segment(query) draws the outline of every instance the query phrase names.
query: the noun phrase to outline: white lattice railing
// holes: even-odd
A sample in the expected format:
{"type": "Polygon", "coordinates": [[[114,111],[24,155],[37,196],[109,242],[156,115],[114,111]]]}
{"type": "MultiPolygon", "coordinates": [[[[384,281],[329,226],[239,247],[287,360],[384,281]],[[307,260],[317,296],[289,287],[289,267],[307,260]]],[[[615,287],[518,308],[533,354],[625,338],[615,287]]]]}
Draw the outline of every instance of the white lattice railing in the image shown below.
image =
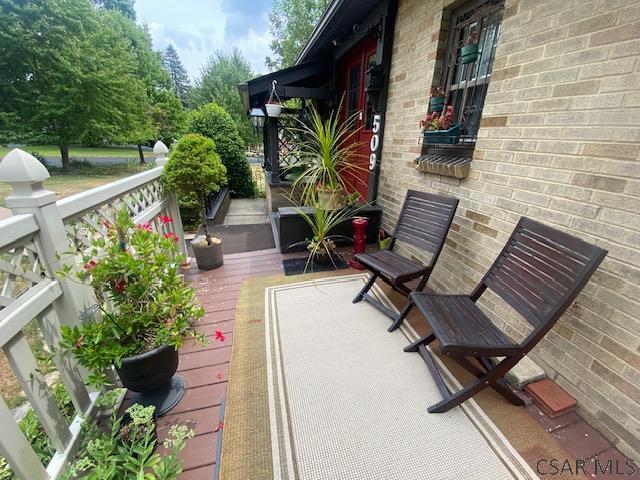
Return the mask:
{"type": "Polygon", "coordinates": [[[126,206],[135,223],[150,222],[156,230],[166,233],[171,229],[179,238],[181,249],[186,252],[180,216],[175,195],[164,193],[160,180],[166,147],[157,144],[155,151],[160,154],[157,161],[160,166],[136,175],[60,200],[51,192],[44,189],[42,183],[49,175],[40,162],[32,156],[20,150],[13,150],[0,162],[0,180],[12,185],[12,194],[5,200],[14,215],[0,222],[0,345],[20,386],[56,452],[48,465],[43,465],[19,427],[4,399],[0,398],[0,452],[18,477],[25,480],[44,480],[57,478],[69,457],[74,453],[81,439],[81,416],[94,416],[96,393],[84,385],[84,372],[69,356],[53,355],[55,365],[71,398],[76,415],[72,422],[67,421],[56,404],[23,331],[32,321],[36,321],[43,340],[51,352],[58,352],[61,324],[78,325],[83,313],[95,305],[96,300],[90,288],[55,276],[65,262],[74,262],[74,257],[62,253],[72,251],[82,252],[96,235],[104,235],[106,228],[103,222],[113,222],[116,209],[126,206]],[[157,220],[160,215],[172,217],[173,223],[165,225],[157,220]]]}

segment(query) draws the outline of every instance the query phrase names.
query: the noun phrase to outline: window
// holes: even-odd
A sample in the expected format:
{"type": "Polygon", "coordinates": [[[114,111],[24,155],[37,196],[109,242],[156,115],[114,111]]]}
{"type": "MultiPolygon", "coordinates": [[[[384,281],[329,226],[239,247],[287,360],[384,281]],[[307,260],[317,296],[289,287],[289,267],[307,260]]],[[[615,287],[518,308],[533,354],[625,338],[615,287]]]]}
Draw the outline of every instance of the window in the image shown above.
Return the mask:
{"type": "Polygon", "coordinates": [[[469,143],[475,141],[491,73],[503,10],[503,0],[485,0],[472,2],[453,12],[452,15],[446,56],[444,60],[443,77],[444,90],[449,104],[454,106],[456,124],[461,123],[460,143],[469,143]],[[477,43],[477,57],[468,63],[463,63],[461,51],[468,43],[477,43]]]}
{"type": "MultiPolygon", "coordinates": [[[[365,120],[364,130],[371,130],[373,126],[373,117],[374,113],[373,111],[374,107],[368,94],[366,94],[365,120]]],[[[369,70],[372,67],[376,65],[376,53],[372,53],[368,58],[366,67],[365,72],[369,70]]]]}
{"type": "Polygon", "coordinates": [[[358,111],[359,107],[360,84],[361,68],[360,62],[349,71],[347,91],[347,119],[350,119],[358,111]]]}

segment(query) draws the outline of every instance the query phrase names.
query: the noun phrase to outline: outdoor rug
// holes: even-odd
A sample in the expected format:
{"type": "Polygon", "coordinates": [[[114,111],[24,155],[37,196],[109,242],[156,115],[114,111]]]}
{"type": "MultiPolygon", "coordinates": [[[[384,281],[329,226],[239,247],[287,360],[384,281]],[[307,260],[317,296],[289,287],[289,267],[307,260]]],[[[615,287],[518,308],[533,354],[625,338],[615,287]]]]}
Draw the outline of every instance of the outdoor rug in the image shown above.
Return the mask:
{"type": "MultiPolygon", "coordinates": [[[[277,286],[265,288],[265,280],[241,290],[236,320],[221,465],[221,479],[292,479],[310,480],[367,479],[500,480],[537,478],[534,473],[474,399],[444,414],[429,414],[426,407],[440,400],[438,390],[419,355],[402,352],[402,347],[418,336],[408,324],[392,334],[387,333],[389,319],[366,303],[351,304],[352,298],[363,285],[368,275],[330,276],[317,274],[309,281],[294,283],[281,276],[277,286]],[[263,288],[264,310],[260,313],[251,297],[257,295],[260,284],[263,288]]],[[[524,436],[538,439],[541,432],[521,409],[507,409],[503,413],[512,425],[515,417],[527,431],[524,436]]],[[[441,363],[448,383],[458,388],[460,384],[441,363]]],[[[373,292],[381,301],[393,307],[380,289],[373,292]]],[[[526,446],[528,439],[515,434],[516,441],[526,446]]]]}

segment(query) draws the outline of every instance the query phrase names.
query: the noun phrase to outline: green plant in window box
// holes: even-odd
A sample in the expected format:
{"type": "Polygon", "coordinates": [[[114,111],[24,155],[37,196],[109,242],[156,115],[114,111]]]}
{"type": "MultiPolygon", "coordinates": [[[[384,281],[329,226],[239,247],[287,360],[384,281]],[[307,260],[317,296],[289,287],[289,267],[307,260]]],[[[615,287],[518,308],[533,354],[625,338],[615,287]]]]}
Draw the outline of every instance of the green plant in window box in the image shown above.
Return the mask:
{"type": "Polygon", "coordinates": [[[423,132],[424,136],[426,142],[432,144],[452,144],[457,143],[460,133],[460,124],[453,125],[454,111],[452,105],[447,105],[442,112],[432,112],[428,114],[420,120],[419,125],[423,132]]]}
{"type": "MultiPolygon", "coordinates": [[[[201,342],[205,341],[203,336],[195,331],[194,324],[205,314],[195,295],[195,291],[184,283],[181,273],[183,258],[178,252],[175,235],[171,232],[163,235],[154,232],[150,223],[135,226],[125,207],[117,212],[115,225],[105,224],[105,234],[94,238],[90,248],[82,257],[82,268],[77,270],[67,266],[60,272],[60,276],[78,280],[92,287],[98,298],[98,307],[102,312],[102,318],[94,318],[80,326],[63,326],[61,346],[66,352],[70,352],[80,364],[89,370],[88,383],[98,387],[109,384],[105,370],[113,365],[117,368],[121,367],[124,358],[132,357],[167,346],[177,351],[186,336],[192,336],[201,342]]],[[[167,223],[172,219],[160,217],[160,222],[167,223]]]]}

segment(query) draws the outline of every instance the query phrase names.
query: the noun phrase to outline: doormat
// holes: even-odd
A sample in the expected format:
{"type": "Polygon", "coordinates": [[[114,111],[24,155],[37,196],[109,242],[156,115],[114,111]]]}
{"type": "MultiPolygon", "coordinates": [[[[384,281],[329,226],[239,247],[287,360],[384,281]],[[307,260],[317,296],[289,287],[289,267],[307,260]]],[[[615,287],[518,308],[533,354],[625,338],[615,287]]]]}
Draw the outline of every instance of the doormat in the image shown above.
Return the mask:
{"type": "Polygon", "coordinates": [[[328,264],[318,264],[314,262],[308,262],[308,257],[294,258],[289,258],[282,261],[285,276],[297,275],[307,273],[321,272],[345,269],[349,267],[340,254],[338,254],[333,256],[333,262],[329,262],[328,264]]]}

